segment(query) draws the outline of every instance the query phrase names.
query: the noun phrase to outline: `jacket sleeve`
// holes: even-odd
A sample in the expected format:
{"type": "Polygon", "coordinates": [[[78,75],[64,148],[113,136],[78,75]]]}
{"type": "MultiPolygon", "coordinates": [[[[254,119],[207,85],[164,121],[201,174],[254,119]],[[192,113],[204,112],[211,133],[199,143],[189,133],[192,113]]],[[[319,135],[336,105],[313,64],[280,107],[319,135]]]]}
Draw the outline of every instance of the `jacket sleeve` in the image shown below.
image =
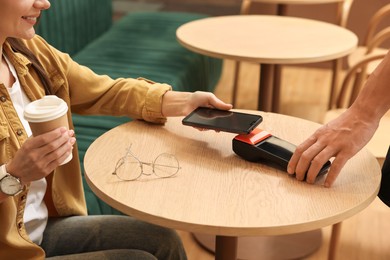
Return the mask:
{"type": "Polygon", "coordinates": [[[155,83],[146,79],[120,78],[114,80],[106,75],[98,75],[88,68],[79,64],[72,60],[70,56],[57,50],[48,44],[39,36],[35,36],[33,40],[28,43],[28,47],[35,53],[50,76],[50,78],[63,81],[62,88],[66,89],[69,93],[71,107],[71,111],[79,114],[100,115],[128,116],[134,119],[142,119],[150,122],[163,123],[167,120],[162,114],[161,109],[163,95],[168,91],[172,89],[168,84],[155,83]]]}

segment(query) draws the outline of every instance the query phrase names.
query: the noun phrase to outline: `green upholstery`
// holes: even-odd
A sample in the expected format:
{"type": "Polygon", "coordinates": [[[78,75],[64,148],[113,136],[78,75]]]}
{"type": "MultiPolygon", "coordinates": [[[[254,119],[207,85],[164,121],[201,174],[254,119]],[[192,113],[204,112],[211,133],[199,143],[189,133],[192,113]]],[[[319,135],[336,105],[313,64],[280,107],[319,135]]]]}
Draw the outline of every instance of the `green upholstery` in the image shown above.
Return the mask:
{"type": "Polygon", "coordinates": [[[144,77],[157,82],[167,83],[173,86],[175,90],[186,91],[202,90],[207,91],[213,91],[221,73],[221,61],[204,56],[196,54],[182,47],[176,40],[176,30],[180,25],[189,21],[205,17],[204,15],[184,13],[164,12],[137,12],[126,16],[116,23],[113,28],[93,42],[80,52],[74,56],[75,60],[100,74],[107,74],[114,78],[121,77],[144,77]]]}
{"type": "MultiPolygon", "coordinates": [[[[112,24],[112,5],[111,0],[57,0],[51,2],[51,9],[43,13],[36,32],[58,49],[68,53],[79,63],[87,66],[97,73],[109,75],[113,78],[124,77],[143,77],[158,82],[167,83],[173,86],[174,90],[183,91],[213,91],[221,73],[222,61],[191,52],[182,47],[176,40],[176,30],[180,25],[189,21],[205,17],[205,15],[179,12],[135,12],[127,15],[116,22],[112,24]]],[[[75,129],[82,168],[85,153],[91,143],[102,134],[114,127],[130,120],[130,118],[102,116],[84,116],[73,114],[75,129]]],[[[111,208],[95,196],[84,180],[85,193],[89,214],[119,214],[119,212],[111,208]]]]}
{"type": "Polygon", "coordinates": [[[49,10],[43,12],[40,19],[40,23],[37,27],[37,33],[46,39],[50,44],[63,51],[71,55],[75,54],[92,41],[100,36],[111,28],[112,24],[112,5],[111,0],[56,0],[51,2],[51,6],[49,10]]]}
{"type": "MultiPolygon", "coordinates": [[[[80,161],[82,170],[84,169],[83,164],[86,151],[92,142],[98,137],[104,133],[112,128],[121,124],[129,121],[129,118],[121,117],[99,116],[82,116],[73,114],[73,120],[74,122],[80,161]]],[[[88,208],[88,213],[92,215],[101,214],[119,214],[119,212],[112,208],[102,201],[95,195],[87,184],[84,177],[83,182],[84,190],[88,208]]]]}

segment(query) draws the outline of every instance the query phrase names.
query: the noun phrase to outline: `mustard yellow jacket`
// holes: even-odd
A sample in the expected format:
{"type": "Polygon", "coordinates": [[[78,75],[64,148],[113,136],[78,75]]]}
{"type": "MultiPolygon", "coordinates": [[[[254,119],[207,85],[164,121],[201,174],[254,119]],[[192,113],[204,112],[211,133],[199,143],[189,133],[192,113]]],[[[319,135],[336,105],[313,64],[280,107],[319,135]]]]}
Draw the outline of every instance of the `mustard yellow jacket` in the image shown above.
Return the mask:
{"type": "MultiPolygon", "coordinates": [[[[113,115],[121,116],[126,115],[136,119],[141,119],[152,122],[161,123],[166,121],[161,112],[161,102],[163,94],[172,88],[168,85],[155,83],[142,79],[112,79],[107,76],[96,75],[89,69],[76,63],[67,55],[50,46],[40,36],[36,36],[31,40],[24,41],[29,49],[36,55],[48,74],[53,84],[53,93],[66,101],[70,108],[68,112],[69,124],[72,129],[71,113],[113,115]]],[[[23,223],[23,217],[28,187],[17,196],[8,198],[0,204],[0,259],[44,259],[45,253],[40,247],[30,241],[23,223]]],[[[79,215],[87,215],[77,149],[77,145],[73,151],[73,160],[69,163],[59,167],[47,178],[48,188],[45,197],[45,202],[49,211],[49,217],[79,215]]],[[[26,134],[14,108],[5,85],[0,84],[0,165],[7,163],[14,155],[27,138],[26,134]]],[[[6,42],[3,47],[4,52],[17,71],[21,86],[31,101],[38,99],[45,95],[43,86],[36,73],[32,69],[30,61],[19,53],[15,53],[6,42]]]]}

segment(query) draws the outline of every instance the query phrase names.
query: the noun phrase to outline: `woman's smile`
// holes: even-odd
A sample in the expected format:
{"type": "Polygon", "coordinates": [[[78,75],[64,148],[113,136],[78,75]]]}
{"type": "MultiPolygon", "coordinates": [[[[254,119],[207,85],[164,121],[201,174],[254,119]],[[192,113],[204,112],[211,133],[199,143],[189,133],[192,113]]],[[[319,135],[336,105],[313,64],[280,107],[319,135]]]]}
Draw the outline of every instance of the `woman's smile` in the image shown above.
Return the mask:
{"type": "Polygon", "coordinates": [[[37,21],[37,17],[35,16],[22,16],[22,20],[23,19],[27,22],[32,25],[35,25],[37,21]]]}

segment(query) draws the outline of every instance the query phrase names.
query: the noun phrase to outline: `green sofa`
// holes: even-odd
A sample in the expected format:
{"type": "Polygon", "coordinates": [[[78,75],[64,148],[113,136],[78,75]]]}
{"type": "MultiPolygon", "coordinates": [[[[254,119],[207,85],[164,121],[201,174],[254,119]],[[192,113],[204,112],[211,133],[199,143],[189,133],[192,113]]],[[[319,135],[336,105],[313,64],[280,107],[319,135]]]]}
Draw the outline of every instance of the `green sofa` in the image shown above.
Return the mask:
{"type": "MultiPolygon", "coordinates": [[[[172,85],[175,91],[213,91],[221,73],[222,61],[190,52],[178,44],[176,40],[176,30],[180,25],[189,21],[206,17],[202,14],[175,12],[136,12],[128,14],[113,23],[112,4],[111,0],[57,0],[51,2],[51,8],[43,13],[36,32],[51,44],[62,51],[69,53],[76,62],[87,66],[97,73],[109,75],[113,78],[124,77],[142,77],[172,85]]],[[[74,121],[82,168],[85,153],[90,144],[99,136],[110,129],[132,119],[120,117],[96,116],[84,116],[73,114],[74,121]]],[[[119,214],[119,212],[113,209],[96,197],[84,181],[85,193],[89,214],[119,214]]]]}

